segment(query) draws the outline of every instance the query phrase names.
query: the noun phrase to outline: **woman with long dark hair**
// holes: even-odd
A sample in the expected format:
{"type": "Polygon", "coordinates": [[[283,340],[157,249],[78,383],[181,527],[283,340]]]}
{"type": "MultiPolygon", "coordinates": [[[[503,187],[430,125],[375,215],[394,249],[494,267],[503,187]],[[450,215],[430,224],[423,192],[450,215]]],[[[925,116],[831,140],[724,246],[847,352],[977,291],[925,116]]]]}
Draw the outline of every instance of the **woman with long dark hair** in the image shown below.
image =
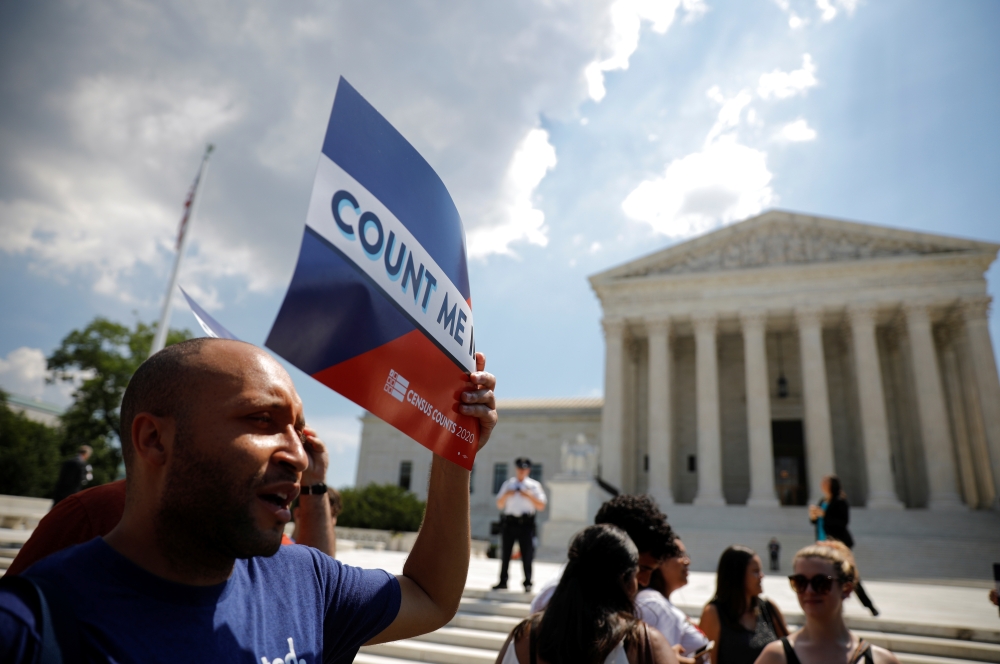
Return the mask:
{"type": "Polygon", "coordinates": [[[544,611],[533,615],[514,628],[498,655],[497,664],[677,664],[676,655],[664,637],[636,618],[633,601],[637,592],[638,551],[625,532],[614,526],[602,524],[588,527],[575,536],[569,548],[568,562],[552,597],[544,611]]]}
{"type": "Polygon", "coordinates": [[[761,596],[763,575],[761,559],[753,550],[744,546],[735,545],[727,548],[720,558],[717,571],[717,588],[714,596],[702,611],[700,627],[707,637],[717,644],[711,652],[712,664],[752,664],[767,644],[787,635],[788,629],[784,618],[777,606],[761,596]]]}
{"type": "MultiPolygon", "coordinates": [[[[817,504],[809,507],[810,520],[814,525],[817,543],[832,540],[840,541],[850,549],[854,547],[854,540],[848,528],[850,517],[850,505],[839,478],[835,475],[828,475],[821,480],[821,489],[823,496],[817,504]]],[[[873,616],[878,616],[879,612],[865,591],[859,577],[853,584],[854,591],[863,605],[870,610],[873,616]]]]}
{"type": "Polygon", "coordinates": [[[794,633],[766,646],[756,664],[817,664],[822,663],[863,664],[899,664],[898,660],[890,651],[869,644],[848,629],[843,618],[843,601],[850,596],[857,573],[850,550],[842,542],[830,540],[809,546],[799,551],[793,559],[793,575],[788,577],[805,616],[805,625],[794,633]]]}

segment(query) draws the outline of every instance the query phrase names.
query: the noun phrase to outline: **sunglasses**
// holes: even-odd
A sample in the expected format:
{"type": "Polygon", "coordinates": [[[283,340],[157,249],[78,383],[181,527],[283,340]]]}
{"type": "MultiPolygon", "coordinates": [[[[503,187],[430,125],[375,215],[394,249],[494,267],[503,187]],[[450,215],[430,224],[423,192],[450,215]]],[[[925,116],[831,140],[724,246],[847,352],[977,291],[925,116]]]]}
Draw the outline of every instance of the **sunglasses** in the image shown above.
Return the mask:
{"type": "Polygon", "coordinates": [[[791,587],[799,594],[805,593],[808,587],[811,586],[816,594],[826,594],[830,591],[834,582],[838,580],[833,577],[824,575],[817,575],[810,578],[800,574],[788,576],[791,587]]]}

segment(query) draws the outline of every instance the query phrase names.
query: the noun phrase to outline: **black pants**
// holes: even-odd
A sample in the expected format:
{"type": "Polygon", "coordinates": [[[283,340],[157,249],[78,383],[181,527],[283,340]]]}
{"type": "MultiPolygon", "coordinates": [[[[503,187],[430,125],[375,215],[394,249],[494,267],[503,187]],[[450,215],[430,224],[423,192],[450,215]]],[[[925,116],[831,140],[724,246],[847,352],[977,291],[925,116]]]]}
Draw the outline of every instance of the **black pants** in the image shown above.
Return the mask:
{"type": "Polygon", "coordinates": [[[533,539],[535,528],[535,519],[534,515],[519,517],[504,516],[502,531],[502,562],[500,576],[500,585],[506,585],[508,580],[508,568],[515,540],[519,544],[524,572],[524,582],[530,585],[532,578],[532,565],[534,549],[533,539]]]}
{"type": "Polygon", "coordinates": [[[874,614],[875,608],[872,601],[865,591],[859,578],[855,583],[854,589],[857,596],[861,603],[874,614]]]}

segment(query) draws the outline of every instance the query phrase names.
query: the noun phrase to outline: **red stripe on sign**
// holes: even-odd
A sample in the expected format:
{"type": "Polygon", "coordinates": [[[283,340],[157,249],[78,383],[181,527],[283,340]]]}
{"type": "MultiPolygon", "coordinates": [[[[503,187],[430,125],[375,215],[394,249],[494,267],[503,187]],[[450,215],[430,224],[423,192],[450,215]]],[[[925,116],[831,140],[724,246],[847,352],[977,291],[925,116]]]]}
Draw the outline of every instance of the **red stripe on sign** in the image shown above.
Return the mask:
{"type": "Polygon", "coordinates": [[[457,408],[459,397],[468,381],[467,375],[419,330],[414,330],[383,345],[314,374],[315,379],[343,395],[437,454],[471,471],[479,441],[479,421],[475,418],[459,414],[457,408]]]}

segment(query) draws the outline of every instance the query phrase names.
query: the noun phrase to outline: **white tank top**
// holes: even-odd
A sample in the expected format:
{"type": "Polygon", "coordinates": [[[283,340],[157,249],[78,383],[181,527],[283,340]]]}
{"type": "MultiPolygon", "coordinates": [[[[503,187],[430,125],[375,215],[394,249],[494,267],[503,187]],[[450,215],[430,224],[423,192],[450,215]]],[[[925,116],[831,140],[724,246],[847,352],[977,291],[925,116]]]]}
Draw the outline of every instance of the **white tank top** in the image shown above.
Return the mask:
{"type": "MultiPolygon", "coordinates": [[[[627,656],[623,642],[618,643],[616,647],[609,654],[603,664],[628,664],[627,656]]],[[[509,645],[501,664],[523,664],[517,658],[515,651],[514,642],[509,645]]]]}

